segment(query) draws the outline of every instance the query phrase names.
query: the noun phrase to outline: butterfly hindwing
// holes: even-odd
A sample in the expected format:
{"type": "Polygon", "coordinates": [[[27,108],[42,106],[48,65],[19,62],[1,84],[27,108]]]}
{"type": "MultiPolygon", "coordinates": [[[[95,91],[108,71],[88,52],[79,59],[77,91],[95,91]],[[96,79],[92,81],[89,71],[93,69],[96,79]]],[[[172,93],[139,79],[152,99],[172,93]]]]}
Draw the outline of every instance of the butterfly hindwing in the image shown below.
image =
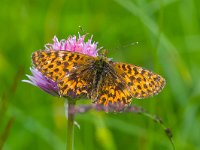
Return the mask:
{"type": "Polygon", "coordinates": [[[155,95],[160,92],[163,88],[165,84],[165,79],[159,75],[156,74],[148,70],[142,68],[138,66],[128,64],[119,62],[114,62],[113,65],[115,71],[122,80],[124,80],[125,83],[128,87],[133,97],[140,99],[141,98],[146,98],[155,95]]]}
{"type": "Polygon", "coordinates": [[[112,68],[106,68],[102,74],[97,88],[97,96],[95,102],[99,104],[103,104],[105,106],[113,106],[116,108],[114,109],[119,109],[123,108],[127,106],[131,103],[131,99],[132,97],[130,93],[126,87],[117,76],[116,73],[115,75],[112,68]]]}

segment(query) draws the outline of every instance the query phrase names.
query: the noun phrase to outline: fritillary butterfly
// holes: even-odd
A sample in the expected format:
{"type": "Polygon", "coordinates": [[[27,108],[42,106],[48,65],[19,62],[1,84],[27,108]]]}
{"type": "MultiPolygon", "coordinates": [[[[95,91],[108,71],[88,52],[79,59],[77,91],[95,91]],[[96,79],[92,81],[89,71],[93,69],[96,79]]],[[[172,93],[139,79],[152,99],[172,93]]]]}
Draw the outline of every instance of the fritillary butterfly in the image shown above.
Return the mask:
{"type": "Polygon", "coordinates": [[[59,93],[61,96],[73,98],[74,99],[82,97],[86,97],[90,99],[95,103],[99,104],[103,104],[104,106],[113,105],[120,105],[124,107],[128,106],[131,102],[132,96],[138,99],[143,98],[147,98],[154,95],[158,94],[163,88],[165,84],[165,79],[159,75],[154,73],[150,71],[134,65],[118,62],[114,62],[103,55],[103,54],[96,57],[89,56],[81,53],[76,52],[64,51],[48,50],[50,51],[37,51],[33,53],[32,58],[34,66],[45,76],[51,79],[57,83],[59,88],[59,93]]]}

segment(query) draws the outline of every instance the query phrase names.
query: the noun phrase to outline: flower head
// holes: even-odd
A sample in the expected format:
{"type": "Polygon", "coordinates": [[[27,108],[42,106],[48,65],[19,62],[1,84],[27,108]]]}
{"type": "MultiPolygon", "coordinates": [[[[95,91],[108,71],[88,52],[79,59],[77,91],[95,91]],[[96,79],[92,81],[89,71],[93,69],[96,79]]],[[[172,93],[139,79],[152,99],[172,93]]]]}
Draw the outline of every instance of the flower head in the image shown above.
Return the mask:
{"type": "Polygon", "coordinates": [[[45,46],[46,50],[51,50],[49,49],[58,50],[64,50],[76,52],[82,53],[87,55],[94,56],[94,57],[98,55],[98,53],[97,44],[99,43],[95,42],[92,43],[92,35],[91,38],[86,42],[84,42],[86,35],[82,35],[81,37],[80,33],[78,38],[74,35],[75,36],[70,36],[66,39],[67,40],[63,39],[59,41],[57,37],[55,36],[54,35],[53,42],[55,43],[51,44],[46,44],[45,46]]]}
{"type": "MultiPolygon", "coordinates": [[[[78,39],[74,34],[74,36],[70,36],[66,39],[63,39],[59,41],[57,37],[55,35],[53,39],[53,44],[47,44],[45,45],[45,49],[46,51],[51,50],[55,50],[59,51],[60,50],[64,50],[69,51],[82,53],[87,55],[95,57],[98,56],[98,55],[97,42],[92,42],[92,36],[87,40],[89,41],[84,42],[86,35],[82,35],[82,37],[79,33],[78,39]]],[[[48,78],[36,69],[36,68],[33,67],[30,69],[32,73],[32,76],[28,75],[25,75],[30,79],[28,80],[21,80],[24,82],[29,83],[33,85],[38,87],[44,91],[50,94],[55,96],[59,96],[59,89],[56,82],[48,78]]]]}

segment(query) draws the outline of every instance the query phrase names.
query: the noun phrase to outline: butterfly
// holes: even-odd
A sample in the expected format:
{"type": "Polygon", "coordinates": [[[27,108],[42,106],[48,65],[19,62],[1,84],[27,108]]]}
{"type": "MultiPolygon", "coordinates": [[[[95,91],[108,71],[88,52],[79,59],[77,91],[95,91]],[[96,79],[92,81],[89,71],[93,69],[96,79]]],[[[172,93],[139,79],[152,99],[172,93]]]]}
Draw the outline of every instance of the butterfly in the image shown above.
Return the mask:
{"type": "Polygon", "coordinates": [[[32,61],[35,68],[39,71],[46,77],[56,82],[59,89],[59,95],[65,97],[69,97],[75,99],[82,97],[86,97],[92,100],[92,102],[105,106],[114,105],[123,108],[127,107],[131,102],[133,97],[139,99],[143,98],[147,98],[157,94],[162,90],[165,84],[165,79],[159,75],[141,67],[125,63],[119,62],[115,62],[108,58],[103,54],[96,57],[91,56],[76,52],[64,51],[49,50],[47,51],[37,51],[32,54],[32,61]]]}

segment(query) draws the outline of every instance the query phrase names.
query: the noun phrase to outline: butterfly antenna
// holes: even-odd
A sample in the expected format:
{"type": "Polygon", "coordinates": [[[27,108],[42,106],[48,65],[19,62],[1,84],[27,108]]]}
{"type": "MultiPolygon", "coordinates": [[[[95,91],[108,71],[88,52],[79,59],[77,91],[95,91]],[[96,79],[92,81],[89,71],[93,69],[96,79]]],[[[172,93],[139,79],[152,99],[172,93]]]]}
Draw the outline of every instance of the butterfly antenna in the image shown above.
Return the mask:
{"type": "Polygon", "coordinates": [[[137,45],[140,43],[138,42],[134,42],[121,46],[124,48],[132,46],[137,45]]]}
{"type": "Polygon", "coordinates": [[[138,42],[134,42],[126,44],[121,44],[115,47],[117,48],[114,49],[119,49],[126,48],[131,46],[138,45],[140,43],[138,42]]]}
{"type": "Polygon", "coordinates": [[[79,31],[80,33],[86,35],[90,33],[86,33],[86,32],[81,25],[80,27],[79,25],[79,31]]]}

